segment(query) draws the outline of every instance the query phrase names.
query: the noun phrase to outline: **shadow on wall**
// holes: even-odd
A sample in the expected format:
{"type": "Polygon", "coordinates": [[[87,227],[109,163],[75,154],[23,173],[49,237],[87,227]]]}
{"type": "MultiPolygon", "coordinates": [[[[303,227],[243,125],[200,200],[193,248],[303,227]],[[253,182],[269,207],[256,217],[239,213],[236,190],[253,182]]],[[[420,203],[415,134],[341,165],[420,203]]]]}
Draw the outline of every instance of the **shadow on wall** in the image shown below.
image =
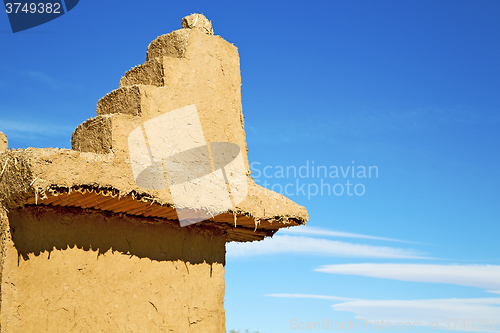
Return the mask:
{"type": "Polygon", "coordinates": [[[220,229],[213,227],[196,225],[185,227],[181,227],[165,223],[156,222],[151,219],[128,216],[119,216],[115,214],[70,207],[38,206],[26,206],[18,209],[11,209],[8,214],[13,242],[19,256],[28,261],[31,254],[37,256],[46,251],[50,254],[54,249],[63,250],[75,247],[88,251],[96,251],[98,256],[110,251],[158,261],[175,261],[179,260],[193,264],[207,263],[211,265],[216,262],[225,265],[225,237],[220,229]]]}

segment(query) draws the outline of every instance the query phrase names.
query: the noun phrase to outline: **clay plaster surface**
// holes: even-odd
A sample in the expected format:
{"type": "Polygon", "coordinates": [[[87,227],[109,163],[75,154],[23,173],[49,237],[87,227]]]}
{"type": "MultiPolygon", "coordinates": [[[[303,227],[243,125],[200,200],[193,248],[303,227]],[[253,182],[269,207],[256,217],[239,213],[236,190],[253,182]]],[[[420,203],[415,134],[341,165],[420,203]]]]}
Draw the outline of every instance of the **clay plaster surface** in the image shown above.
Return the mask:
{"type": "Polygon", "coordinates": [[[224,332],[224,271],[225,239],[218,230],[210,230],[193,227],[181,228],[164,224],[148,224],[135,218],[117,217],[96,212],[83,213],[78,209],[31,207],[9,211],[10,230],[6,231],[3,258],[1,321],[1,332],[224,332]]]}

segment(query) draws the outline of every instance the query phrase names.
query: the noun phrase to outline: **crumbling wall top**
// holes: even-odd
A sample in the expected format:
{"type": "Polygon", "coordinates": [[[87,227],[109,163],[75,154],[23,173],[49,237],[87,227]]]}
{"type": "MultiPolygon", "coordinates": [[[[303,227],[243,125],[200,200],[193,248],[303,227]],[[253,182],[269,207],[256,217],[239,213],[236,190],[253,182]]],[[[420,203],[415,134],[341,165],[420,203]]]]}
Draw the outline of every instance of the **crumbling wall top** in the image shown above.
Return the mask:
{"type": "Polygon", "coordinates": [[[214,34],[211,22],[207,19],[204,15],[195,13],[185,17],[182,20],[182,28],[187,29],[198,29],[205,33],[209,35],[213,35],[214,34]]]}

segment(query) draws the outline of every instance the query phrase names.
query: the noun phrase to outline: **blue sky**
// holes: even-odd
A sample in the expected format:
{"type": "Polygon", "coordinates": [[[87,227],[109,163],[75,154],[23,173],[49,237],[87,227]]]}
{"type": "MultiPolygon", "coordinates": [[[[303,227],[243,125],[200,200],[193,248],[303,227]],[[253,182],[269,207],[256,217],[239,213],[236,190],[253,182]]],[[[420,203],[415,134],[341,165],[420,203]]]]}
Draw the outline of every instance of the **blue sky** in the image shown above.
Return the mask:
{"type": "Polygon", "coordinates": [[[200,11],[212,21],[215,33],[237,46],[241,56],[242,98],[249,153],[255,180],[277,190],[287,188],[287,196],[307,208],[310,218],[307,226],[280,232],[272,239],[259,242],[227,245],[226,302],[227,328],[273,333],[322,330],[301,330],[298,323],[355,320],[405,322],[437,320],[443,330],[446,319],[480,320],[484,330],[485,319],[500,321],[499,169],[500,119],[500,1],[327,1],[175,2],[126,0],[127,1],[81,1],[70,13],[38,27],[13,35],[6,14],[0,16],[0,130],[7,134],[11,148],[42,147],[70,148],[71,133],[76,126],[94,115],[98,99],[116,88],[125,71],[145,60],[146,46],[157,36],[180,28],[181,17],[200,11]],[[313,165],[327,167],[328,177],[312,177],[313,165]],[[360,179],[357,172],[372,165],[379,173],[360,179]],[[279,174],[280,168],[302,170],[305,177],[279,174]],[[324,183],[335,189],[338,195],[319,190],[324,183]]]}

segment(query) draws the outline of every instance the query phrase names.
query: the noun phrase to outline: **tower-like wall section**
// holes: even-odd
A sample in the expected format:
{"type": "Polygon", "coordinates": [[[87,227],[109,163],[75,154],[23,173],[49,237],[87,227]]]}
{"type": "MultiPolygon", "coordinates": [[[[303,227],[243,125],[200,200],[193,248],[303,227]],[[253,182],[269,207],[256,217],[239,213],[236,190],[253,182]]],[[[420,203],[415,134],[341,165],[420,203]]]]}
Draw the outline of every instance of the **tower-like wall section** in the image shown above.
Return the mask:
{"type": "Polygon", "coordinates": [[[120,81],[118,89],[107,94],[97,103],[96,116],[78,126],[72,136],[72,149],[43,148],[8,149],[7,137],[0,132],[0,333],[23,332],[122,332],[225,333],[224,285],[225,243],[256,241],[272,236],[281,228],[306,224],[308,217],[307,210],[289,199],[255,183],[250,175],[241,99],[240,65],[237,47],[214,34],[210,20],[200,14],[192,14],[182,19],[182,29],[158,37],[148,46],[146,62],[128,71],[120,81]]]}

